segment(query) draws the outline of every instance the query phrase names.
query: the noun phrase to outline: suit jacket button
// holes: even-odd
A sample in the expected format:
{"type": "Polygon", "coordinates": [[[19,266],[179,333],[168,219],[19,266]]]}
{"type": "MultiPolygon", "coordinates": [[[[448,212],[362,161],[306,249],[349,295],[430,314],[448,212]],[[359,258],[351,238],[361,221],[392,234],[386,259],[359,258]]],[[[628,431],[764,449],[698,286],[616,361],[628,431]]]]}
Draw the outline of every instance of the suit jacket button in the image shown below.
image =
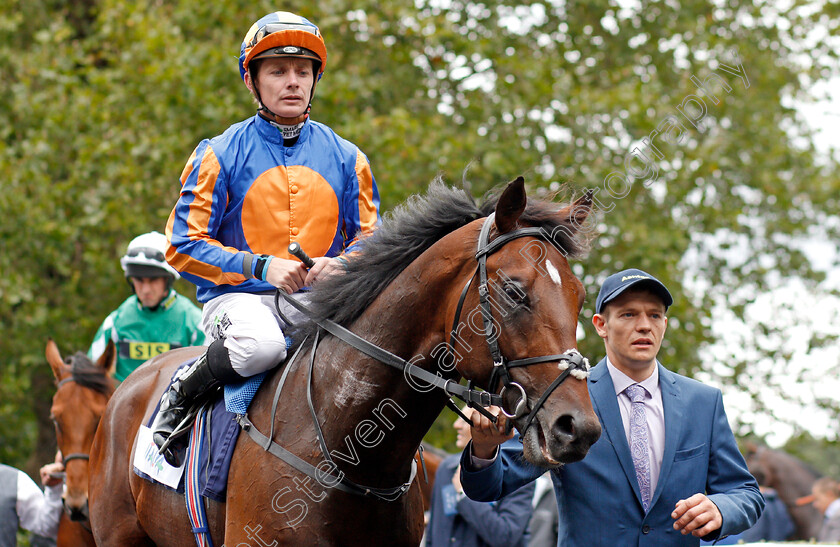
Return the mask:
{"type": "Polygon", "coordinates": [[[642,533],[644,534],[648,534],[650,531],[650,526],[648,525],[644,525],[642,528],[642,533]]]}

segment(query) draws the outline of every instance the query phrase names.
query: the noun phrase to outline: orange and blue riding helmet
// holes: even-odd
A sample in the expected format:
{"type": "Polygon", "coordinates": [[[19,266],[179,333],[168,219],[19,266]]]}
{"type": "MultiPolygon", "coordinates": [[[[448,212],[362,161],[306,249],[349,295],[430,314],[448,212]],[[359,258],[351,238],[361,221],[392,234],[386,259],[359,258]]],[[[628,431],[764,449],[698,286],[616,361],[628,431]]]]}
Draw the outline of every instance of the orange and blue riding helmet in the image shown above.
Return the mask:
{"type": "Polygon", "coordinates": [[[240,76],[244,79],[251,61],[258,58],[275,57],[296,57],[312,59],[316,63],[317,81],[322,75],[326,66],[327,56],[327,49],[318,27],[307,19],[289,12],[277,11],[264,16],[252,25],[241,44],[239,59],[240,76]]]}

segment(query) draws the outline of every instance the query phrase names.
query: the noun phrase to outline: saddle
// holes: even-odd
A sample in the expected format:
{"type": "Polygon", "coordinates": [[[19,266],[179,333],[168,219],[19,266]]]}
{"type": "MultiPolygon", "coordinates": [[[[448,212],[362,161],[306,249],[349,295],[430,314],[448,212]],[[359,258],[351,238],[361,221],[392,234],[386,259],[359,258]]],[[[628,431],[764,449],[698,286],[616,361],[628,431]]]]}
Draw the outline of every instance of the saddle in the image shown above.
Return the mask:
{"type": "MultiPolygon", "coordinates": [[[[206,429],[202,444],[198,447],[200,472],[199,479],[200,495],[221,502],[225,502],[228,473],[236,442],[241,429],[236,420],[236,415],[245,413],[269,371],[266,371],[234,384],[228,384],[213,397],[196,402],[189,414],[194,415],[204,414],[206,429]]],[[[145,479],[175,490],[180,493],[184,493],[184,478],[183,473],[176,488],[167,484],[138,468],[135,463],[134,473],[145,479]]],[[[170,380],[170,385],[180,370],[192,364],[196,359],[191,359],[177,368],[170,380]]],[[[162,456],[157,455],[152,464],[157,467],[168,466],[162,456]]],[[[159,403],[145,426],[149,427],[153,422],[159,408],[159,403]]],[[[147,452],[145,458],[156,456],[147,452]]],[[[137,451],[144,448],[138,443],[137,451]]]]}

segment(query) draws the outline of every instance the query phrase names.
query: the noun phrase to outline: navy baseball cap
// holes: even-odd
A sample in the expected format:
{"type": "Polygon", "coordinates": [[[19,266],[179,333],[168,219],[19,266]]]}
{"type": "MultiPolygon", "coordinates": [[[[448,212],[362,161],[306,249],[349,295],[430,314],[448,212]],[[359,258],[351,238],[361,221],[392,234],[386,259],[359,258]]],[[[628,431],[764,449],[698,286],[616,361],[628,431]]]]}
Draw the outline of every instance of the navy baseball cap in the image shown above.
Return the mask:
{"type": "Polygon", "coordinates": [[[643,286],[659,296],[667,309],[673,302],[672,297],[665,285],[657,279],[644,271],[637,269],[627,269],[609,276],[602,285],[596,300],[596,306],[595,310],[597,314],[601,314],[605,305],[617,297],[630,287],[637,286],[643,286]]]}

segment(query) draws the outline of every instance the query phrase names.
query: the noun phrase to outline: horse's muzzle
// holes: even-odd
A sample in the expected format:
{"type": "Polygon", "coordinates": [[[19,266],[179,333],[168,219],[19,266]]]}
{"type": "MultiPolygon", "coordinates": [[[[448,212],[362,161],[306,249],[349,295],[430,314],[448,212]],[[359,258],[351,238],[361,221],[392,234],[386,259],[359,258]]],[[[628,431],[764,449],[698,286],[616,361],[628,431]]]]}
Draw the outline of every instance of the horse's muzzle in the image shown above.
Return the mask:
{"type": "Polygon", "coordinates": [[[64,509],[71,521],[80,522],[89,520],[89,508],[87,499],[85,499],[83,504],[79,505],[69,505],[66,499],[64,502],[64,509]]]}
{"type": "Polygon", "coordinates": [[[598,440],[601,434],[601,425],[594,413],[588,413],[573,411],[561,415],[551,425],[550,430],[545,440],[546,444],[546,449],[552,460],[562,463],[571,463],[583,459],[592,445],[598,440]]]}

